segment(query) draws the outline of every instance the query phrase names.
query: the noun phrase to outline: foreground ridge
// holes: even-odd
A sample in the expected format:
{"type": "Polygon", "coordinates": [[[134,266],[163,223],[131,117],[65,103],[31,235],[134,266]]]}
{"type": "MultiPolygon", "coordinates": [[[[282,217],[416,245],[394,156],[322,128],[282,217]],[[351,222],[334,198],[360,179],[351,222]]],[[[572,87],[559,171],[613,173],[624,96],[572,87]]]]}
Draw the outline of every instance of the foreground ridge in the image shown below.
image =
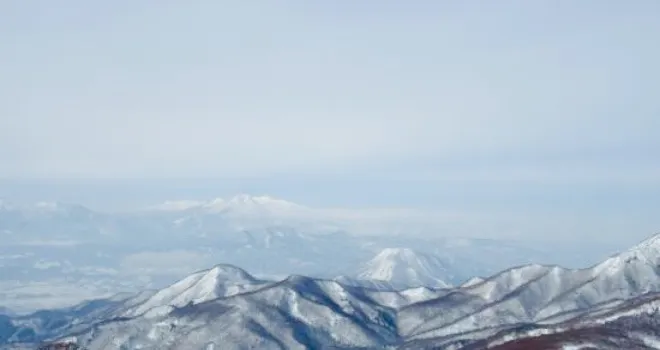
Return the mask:
{"type": "MultiPolygon", "coordinates": [[[[576,270],[536,264],[515,267],[486,278],[474,278],[460,286],[449,288],[394,288],[390,285],[349,283],[350,279],[321,279],[297,275],[274,281],[257,279],[234,265],[217,265],[210,269],[197,272],[163,289],[120,298],[93,301],[71,308],[24,316],[5,316],[2,330],[7,336],[5,343],[19,344],[46,340],[93,349],[152,348],[182,349],[297,348],[377,348],[382,347],[408,349],[518,349],[528,347],[553,349],[568,346],[583,346],[601,349],[619,348],[644,349],[659,348],[660,341],[660,288],[658,235],[645,241],[590,268],[576,270]]],[[[389,249],[379,256],[417,259],[418,255],[408,250],[389,249]]]]}

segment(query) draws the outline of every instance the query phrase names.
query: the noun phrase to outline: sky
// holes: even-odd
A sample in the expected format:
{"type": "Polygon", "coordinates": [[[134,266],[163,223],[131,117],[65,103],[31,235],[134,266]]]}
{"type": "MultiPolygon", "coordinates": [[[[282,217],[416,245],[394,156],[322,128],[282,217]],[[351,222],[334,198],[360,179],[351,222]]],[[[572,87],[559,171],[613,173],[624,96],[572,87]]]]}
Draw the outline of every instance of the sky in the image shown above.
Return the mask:
{"type": "Polygon", "coordinates": [[[134,1],[0,1],[0,197],[47,197],[76,201],[130,203],[157,199],[213,197],[239,191],[266,193],[315,205],[398,206],[431,206],[478,211],[505,212],[580,223],[564,230],[600,232],[612,236],[628,230],[644,235],[660,230],[660,137],[660,44],[660,2],[652,0],[620,1],[373,1],[134,1]]]}

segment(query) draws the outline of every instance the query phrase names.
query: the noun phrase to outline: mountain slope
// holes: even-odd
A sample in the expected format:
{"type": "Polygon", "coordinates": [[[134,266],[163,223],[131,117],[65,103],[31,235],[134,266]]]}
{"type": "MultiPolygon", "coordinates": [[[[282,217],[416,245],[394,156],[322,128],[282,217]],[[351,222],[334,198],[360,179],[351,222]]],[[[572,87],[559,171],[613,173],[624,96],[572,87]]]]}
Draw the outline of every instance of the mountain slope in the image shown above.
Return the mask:
{"type": "Polygon", "coordinates": [[[358,281],[354,274],[369,259],[386,247],[407,247],[439,256],[452,273],[432,274],[430,279],[414,276],[397,288],[421,283],[440,287],[443,283],[429,281],[436,278],[447,284],[457,285],[475,275],[486,276],[513,265],[538,260],[552,261],[528,243],[496,240],[422,236],[424,232],[435,232],[442,222],[432,211],[400,210],[309,208],[273,197],[240,195],[222,200],[170,202],[149,210],[118,212],[99,212],[77,205],[48,202],[22,205],[0,202],[0,236],[4,244],[0,246],[0,288],[3,292],[3,305],[24,313],[43,308],[60,308],[90,298],[102,298],[114,293],[138,290],[145,287],[159,289],[179,279],[190,271],[211,266],[220,261],[242,267],[260,276],[283,276],[294,274],[331,278],[343,273],[357,284],[386,285],[387,281],[371,282],[358,281]]]}
{"type": "Polygon", "coordinates": [[[143,348],[198,349],[213,347],[227,349],[241,349],[250,347],[264,349],[298,349],[328,347],[373,347],[396,342],[397,338],[393,310],[370,302],[363,295],[332,281],[316,280],[300,276],[293,276],[285,280],[254,291],[177,308],[168,314],[152,318],[138,317],[118,320],[102,324],[82,334],[76,335],[80,344],[95,349],[143,348]]]}
{"type": "MultiPolygon", "coordinates": [[[[75,326],[62,326],[49,334],[76,338],[81,345],[96,349],[144,348],[190,349],[225,348],[341,348],[399,346],[406,348],[423,348],[427,346],[456,349],[479,349],[508,345],[508,349],[530,344],[558,346],[579,336],[587,337],[597,347],[610,341],[620,346],[635,347],[640,342],[655,342],[659,307],[658,296],[647,292],[660,292],[660,276],[656,271],[660,256],[660,238],[654,237],[591,268],[576,270],[536,264],[511,268],[485,279],[474,279],[456,288],[415,288],[402,290],[346,285],[335,280],[323,280],[295,275],[278,282],[262,282],[234,266],[222,265],[192,275],[173,285],[128,306],[122,302],[109,308],[97,307],[96,317],[75,326]],[[630,330],[641,330],[640,335],[630,330]]],[[[373,274],[385,279],[397,275],[399,259],[427,270],[430,265],[413,252],[404,250],[385,250],[373,274]]],[[[13,332],[14,320],[5,318],[4,325],[13,332]]],[[[411,277],[405,268],[403,277],[411,277]]]]}
{"type": "Polygon", "coordinates": [[[127,311],[123,316],[133,317],[149,313],[153,315],[167,313],[177,307],[182,307],[191,304],[196,304],[210,300],[242,293],[261,287],[261,286],[269,282],[257,280],[242,269],[229,265],[218,265],[210,269],[195,273],[170,286],[159,291],[146,301],[138,306],[127,311]]]}
{"type": "Polygon", "coordinates": [[[415,287],[422,286],[440,288],[446,288],[451,285],[447,280],[453,279],[451,268],[448,263],[436,256],[415,251],[411,249],[403,248],[385,248],[362,267],[356,275],[356,279],[386,282],[393,286],[402,287],[415,287]]]}
{"type": "Polygon", "coordinates": [[[571,347],[588,347],[607,350],[612,349],[660,349],[660,294],[652,293],[634,298],[620,303],[616,306],[597,307],[569,320],[550,326],[527,327],[527,330],[515,329],[500,332],[494,336],[477,343],[467,348],[481,348],[486,346],[490,349],[506,350],[523,348],[523,346],[536,348],[571,347]]]}
{"type": "Polygon", "coordinates": [[[121,294],[110,298],[86,301],[74,306],[66,308],[39,311],[26,315],[21,315],[2,320],[2,315],[0,315],[0,333],[4,341],[0,341],[0,349],[5,344],[28,343],[27,348],[34,348],[34,344],[50,338],[56,338],[64,334],[79,332],[97,323],[113,319],[130,309],[145,302],[152,295],[154,291],[144,291],[136,294],[121,294]]]}
{"type": "Polygon", "coordinates": [[[614,256],[591,268],[578,270],[565,269],[557,266],[529,265],[506,270],[481,282],[456,289],[450,295],[405,307],[399,314],[399,328],[404,336],[422,338],[442,336],[504,324],[511,324],[519,322],[541,322],[551,316],[570,310],[582,310],[611,300],[632,298],[648,292],[660,292],[660,275],[657,267],[660,260],[660,238],[656,235],[625,252],[614,256]]]}

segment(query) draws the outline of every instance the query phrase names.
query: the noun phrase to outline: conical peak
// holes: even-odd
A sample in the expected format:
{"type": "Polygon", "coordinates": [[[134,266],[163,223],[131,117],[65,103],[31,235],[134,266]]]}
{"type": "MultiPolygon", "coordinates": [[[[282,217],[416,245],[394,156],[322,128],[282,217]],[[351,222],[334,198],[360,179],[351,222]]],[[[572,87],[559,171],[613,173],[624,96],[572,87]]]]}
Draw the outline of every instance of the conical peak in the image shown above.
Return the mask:
{"type": "Polygon", "coordinates": [[[416,252],[409,248],[384,248],[381,252],[377,254],[376,259],[381,258],[410,258],[421,254],[416,252]]]}

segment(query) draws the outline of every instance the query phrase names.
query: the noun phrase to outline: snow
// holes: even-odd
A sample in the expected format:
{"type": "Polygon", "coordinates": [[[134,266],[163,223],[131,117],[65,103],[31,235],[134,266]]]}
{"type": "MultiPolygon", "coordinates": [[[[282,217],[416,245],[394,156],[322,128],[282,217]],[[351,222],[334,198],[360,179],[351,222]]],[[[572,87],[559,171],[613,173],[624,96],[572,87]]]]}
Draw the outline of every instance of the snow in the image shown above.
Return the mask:
{"type": "Polygon", "coordinates": [[[159,291],[145,302],[127,312],[126,316],[148,315],[150,317],[161,316],[170,312],[175,307],[182,307],[189,304],[195,304],[221,297],[226,297],[255,289],[267,283],[256,279],[237,267],[229,265],[219,265],[209,269],[193,274],[159,291]]]}
{"type": "Polygon", "coordinates": [[[633,247],[619,254],[613,256],[596,266],[594,270],[598,273],[604,273],[613,275],[618,273],[628,265],[632,264],[637,265],[641,264],[652,265],[657,264],[660,259],[660,233],[653,236],[633,247]]]}
{"type": "MultiPolygon", "coordinates": [[[[657,283],[658,277],[649,275],[650,262],[655,261],[650,244],[644,244],[645,259],[627,260],[630,255],[638,256],[639,249],[625,252],[606,261],[609,273],[603,273],[602,264],[590,269],[575,270],[535,264],[512,268],[485,279],[474,279],[457,288],[435,289],[424,286],[402,290],[373,289],[346,285],[339,280],[326,280],[294,275],[278,282],[260,281],[239,268],[229,265],[220,265],[193,274],[153,294],[129,301],[108,317],[108,321],[80,334],[79,338],[94,349],[145,348],[214,348],[217,343],[228,349],[249,347],[262,348],[365,347],[371,348],[394,344],[398,341],[430,341],[447,344],[485,339],[491,347],[524,338],[564,332],[579,327],[591,327],[650,316],[660,317],[660,295],[641,295],[647,286],[660,293],[658,284],[645,284],[651,276],[657,283]],[[131,317],[112,320],[118,315],[131,317]],[[626,301],[622,296],[636,297],[626,301]]],[[[405,248],[386,248],[370,261],[371,276],[392,280],[403,278],[421,280],[434,271],[442,271],[442,260],[405,248]]],[[[652,345],[658,340],[650,334],[629,334],[652,345]]],[[[565,348],[579,349],[578,344],[567,344],[565,348]]]]}
{"type": "Polygon", "coordinates": [[[239,194],[228,199],[216,198],[207,201],[187,200],[170,200],[154,206],[149,207],[148,210],[157,211],[181,212],[195,210],[208,213],[220,213],[231,212],[235,214],[274,213],[283,214],[289,212],[298,212],[307,209],[300,205],[294,203],[264,195],[260,196],[254,196],[246,194],[239,194]]]}
{"type": "MultiPolygon", "coordinates": [[[[352,277],[365,261],[384,247],[398,247],[404,244],[415,249],[426,248],[425,238],[409,236],[398,238],[390,234],[426,225],[428,218],[413,210],[403,213],[397,210],[347,209],[338,214],[327,208],[302,209],[300,205],[268,196],[239,195],[215,200],[198,200],[169,201],[162,204],[162,209],[119,212],[97,212],[77,205],[49,202],[39,204],[45,209],[37,209],[37,204],[27,204],[14,211],[0,211],[0,233],[4,233],[5,249],[17,253],[38,253],[50,261],[70,260],[73,266],[54,267],[48,270],[49,274],[80,280],[79,274],[72,275],[70,269],[89,275],[82,270],[90,266],[106,268],[99,280],[110,294],[142,287],[159,288],[192,271],[219,263],[231,263],[261,274],[282,275],[297,273],[328,277],[343,274],[352,277]],[[208,211],[204,205],[221,211],[208,211]],[[378,237],[369,237],[376,232],[378,237]]],[[[440,238],[431,245],[435,255],[450,263],[449,274],[432,275],[447,284],[459,283],[474,275],[487,275],[506,265],[499,257],[498,246],[468,239],[475,250],[483,252],[477,260],[470,259],[471,251],[443,250],[448,241],[440,238]]],[[[38,256],[15,263],[22,279],[46,280],[38,256]]],[[[413,277],[421,272],[412,267],[405,274],[413,277]]],[[[522,258],[526,253],[522,250],[510,255],[522,258]]],[[[407,288],[407,282],[397,288],[407,288]]],[[[30,298],[31,304],[40,298],[30,298]]],[[[13,279],[11,272],[5,278],[13,279]]]]}
{"type": "MultiPolygon", "coordinates": [[[[547,328],[527,333],[558,331],[551,325],[578,320],[595,325],[614,322],[622,318],[655,315],[660,307],[660,301],[651,301],[632,306],[625,301],[645,293],[660,291],[660,280],[657,269],[660,252],[660,236],[655,236],[591,268],[578,270],[534,264],[511,268],[487,278],[474,277],[456,288],[447,288],[455,273],[451,251],[434,255],[413,249],[396,247],[379,250],[376,240],[361,241],[342,235],[332,242],[301,234],[308,226],[291,224],[294,227],[268,226],[263,231],[229,232],[240,238],[249,237],[250,250],[242,242],[227,248],[247,251],[245,261],[257,260],[253,253],[259,249],[271,253],[280,246],[287,258],[295,261],[294,248],[308,251],[310,255],[333,265],[344,260],[343,251],[354,249],[360,242],[360,252],[379,252],[357,270],[356,276],[340,278],[331,281],[295,276],[278,282],[260,281],[234,265],[220,265],[190,275],[163,289],[123,303],[123,307],[107,314],[114,317],[126,316],[132,319],[113,320],[109,315],[97,334],[87,334],[100,349],[124,346],[131,348],[185,348],[187,342],[201,348],[224,344],[236,348],[246,344],[258,347],[276,347],[280,343],[289,348],[312,347],[300,341],[306,337],[322,344],[342,345],[379,346],[395,339],[424,340],[440,337],[487,337],[494,328],[498,330],[522,323],[542,324],[547,328]],[[331,244],[341,247],[322,259],[318,258],[318,251],[331,244]]],[[[245,215],[246,222],[254,223],[258,217],[272,215],[276,218],[292,213],[299,214],[305,207],[266,196],[239,195],[232,198],[198,202],[168,202],[167,223],[180,222],[183,230],[200,227],[209,217],[214,229],[203,232],[212,234],[227,227],[225,217],[245,215]]],[[[66,208],[61,205],[41,204],[38,215],[66,208]]],[[[54,260],[45,260],[30,265],[34,268],[56,267],[54,260]]],[[[209,252],[207,256],[215,262],[219,255],[209,252]]],[[[272,265],[276,261],[265,259],[259,264],[272,265]]],[[[521,337],[521,332],[506,339],[521,337]]],[[[16,295],[21,290],[7,290],[16,295]]],[[[144,241],[161,239],[153,236],[144,241]]],[[[78,293],[84,289],[74,285],[78,293]]],[[[194,253],[192,260],[200,260],[194,253]]],[[[40,285],[39,292],[47,288],[40,285]]]]}
{"type": "Polygon", "coordinates": [[[488,347],[492,347],[504,344],[505,343],[510,342],[517,339],[526,338],[530,338],[556,333],[561,330],[559,330],[552,328],[541,328],[535,329],[530,331],[520,332],[521,333],[515,332],[502,336],[495,341],[490,342],[488,347]]]}
{"type": "MultiPolygon", "coordinates": [[[[469,284],[460,288],[461,294],[454,294],[459,307],[449,300],[442,299],[426,302],[423,307],[408,306],[400,317],[400,326],[405,335],[420,337],[430,337],[443,336],[504,324],[510,324],[518,322],[549,322],[549,317],[572,310],[587,309],[611,300],[631,298],[652,291],[660,291],[660,278],[656,269],[656,262],[660,256],[658,252],[659,240],[657,235],[637,246],[589,269],[573,270],[559,267],[534,264],[508,269],[477,284],[469,284]]],[[[637,315],[640,311],[655,312],[655,304],[648,304],[639,310],[629,311],[624,315],[637,315]]],[[[602,320],[607,323],[621,315],[602,320]]]]}
{"type": "Polygon", "coordinates": [[[643,343],[646,346],[655,349],[660,349],[660,337],[642,334],[636,334],[636,338],[640,339],[643,343]]]}
{"type": "Polygon", "coordinates": [[[396,337],[394,328],[387,320],[393,317],[391,310],[366,301],[359,295],[333,281],[317,280],[301,276],[293,276],[281,282],[271,284],[249,293],[237,294],[231,297],[210,300],[198,306],[191,306],[177,313],[162,314],[151,317],[140,316],[124,321],[116,321],[101,325],[80,337],[93,349],[146,348],[170,348],[175,349],[214,348],[214,344],[222,344],[222,349],[233,349],[249,347],[258,348],[309,348],[316,344],[336,345],[343,348],[349,346],[371,347],[394,341],[396,337]]]}
{"type": "Polygon", "coordinates": [[[405,248],[385,248],[361,268],[356,277],[359,279],[368,280],[384,281],[394,285],[411,287],[422,286],[445,288],[451,286],[443,278],[451,278],[450,267],[447,263],[438,257],[405,248]]]}
{"type": "Polygon", "coordinates": [[[473,277],[459,286],[462,288],[466,288],[474,286],[481,283],[485,281],[485,279],[481,277],[473,277]]]}

